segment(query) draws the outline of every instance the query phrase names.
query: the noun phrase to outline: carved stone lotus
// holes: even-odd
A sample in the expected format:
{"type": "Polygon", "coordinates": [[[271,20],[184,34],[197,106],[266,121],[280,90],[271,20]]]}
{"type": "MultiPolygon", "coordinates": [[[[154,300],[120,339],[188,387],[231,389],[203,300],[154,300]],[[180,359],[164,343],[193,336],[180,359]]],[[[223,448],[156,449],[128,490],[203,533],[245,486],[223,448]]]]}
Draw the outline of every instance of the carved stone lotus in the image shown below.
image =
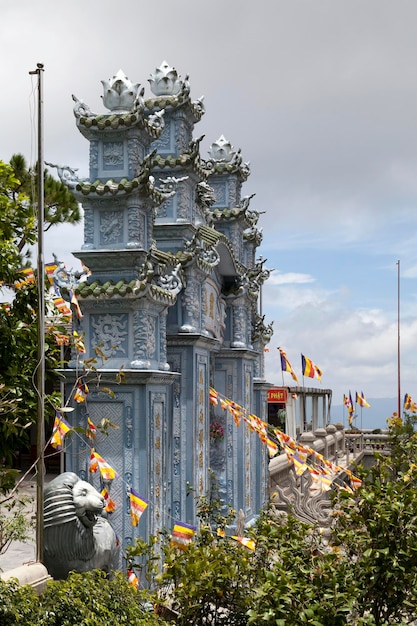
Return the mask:
{"type": "Polygon", "coordinates": [[[179,94],[182,88],[182,81],[179,79],[177,71],[173,68],[165,61],[163,61],[160,67],[156,69],[149,79],[150,87],[153,94],[158,97],[166,95],[171,96],[175,96],[179,94]]]}
{"type": "Polygon", "coordinates": [[[139,83],[133,84],[127,77],[121,69],[112,78],[107,81],[101,81],[104,92],[102,98],[105,107],[112,111],[123,112],[128,112],[134,107],[140,85],[139,83]]]}
{"type": "Polygon", "coordinates": [[[209,154],[212,160],[219,161],[230,162],[233,158],[236,153],[233,147],[229,141],[222,135],[221,137],[210,146],[209,154]]]}

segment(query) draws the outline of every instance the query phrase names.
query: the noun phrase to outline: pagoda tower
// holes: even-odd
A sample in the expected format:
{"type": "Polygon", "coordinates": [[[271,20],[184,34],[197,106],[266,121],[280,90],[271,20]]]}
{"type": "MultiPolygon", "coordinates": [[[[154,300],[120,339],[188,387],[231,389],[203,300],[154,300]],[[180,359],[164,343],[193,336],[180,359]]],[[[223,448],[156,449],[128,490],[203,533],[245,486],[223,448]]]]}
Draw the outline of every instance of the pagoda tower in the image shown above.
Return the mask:
{"type": "Polygon", "coordinates": [[[256,434],[237,424],[230,413],[210,404],[210,387],[266,420],[266,382],[263,377],[263,353],[273,328],[265,325],[258,309],[261,286],[269,274],[255,254],[263,236],[256,226],[260,214],[249,207],[251,197],[241,198],[241,187],[249,175],[249,166],[223,136],[211,146],[209,160],[200,156],[201,137],[194,139],[194,128],[205,112],[202,98],[191,100],[189,83],[164,61],[149,78],[152,96],[147,99],[139,84],[134,84],[120,71],[108,81],[102,81],[105,114],[94,114],[85,103],[73,96],[76,125],[91,147],[89,180],[79,180],[69,167],[59,173],[84,206],[84,244],[73,254],[89,268],[89,276],[75,291],[82,314],[74,325],[85,346],[85,355],[74,352],[65,373],[68,397],[75,382],[85,375],[89,391],[86,403],[71,402],[76,410],[69,415],[73,425],[85,429],[87,417],[97,424],[106,424],[93,443],[81,436],[71,438],[66,451],[66,467],[99,487],[99,477],[88,473],[91,444],[118,474],[109,487],[117,507],[110,520],[124,545],[163,528],[171,529],[174,520],[196,523],[196,497],[210,493],[212,468],[216,474],[224,503],[243,512],[248,523],[267,500],[267,451],[256,434]],[[130,524],[129,491],[131,487],[150,503],[137,528],[130,524]],[[220,441],[209,437],[212,423],[221,423],[225,437],[220,441]]]}

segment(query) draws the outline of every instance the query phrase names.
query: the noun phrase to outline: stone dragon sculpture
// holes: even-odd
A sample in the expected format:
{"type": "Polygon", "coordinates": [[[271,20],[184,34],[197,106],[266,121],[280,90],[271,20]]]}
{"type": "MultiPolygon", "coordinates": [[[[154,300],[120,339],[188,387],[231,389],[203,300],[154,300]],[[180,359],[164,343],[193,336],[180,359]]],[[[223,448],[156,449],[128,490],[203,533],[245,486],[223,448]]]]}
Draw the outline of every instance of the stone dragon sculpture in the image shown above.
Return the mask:
{"type": "Polygon", "coordinates": [[[73,472],[64,472],[51,481],[44,489],[44,563],[50,575],[55,579],[65,579],[71,571],[83,572],[95,569],[101,569],[109,574],[113,569],[117,554],[117,541],[115,533],[111,525],[102,515],[104,507],[104,498],[94,487],[87,482],[82,480],[73,472]]]}

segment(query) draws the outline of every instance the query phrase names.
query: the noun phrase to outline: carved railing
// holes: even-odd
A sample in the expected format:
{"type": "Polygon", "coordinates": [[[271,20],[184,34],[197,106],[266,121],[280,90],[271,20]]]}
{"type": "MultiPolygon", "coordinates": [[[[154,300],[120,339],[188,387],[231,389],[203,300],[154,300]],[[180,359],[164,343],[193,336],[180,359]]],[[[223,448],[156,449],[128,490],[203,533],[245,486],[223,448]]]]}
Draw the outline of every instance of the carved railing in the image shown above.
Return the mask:
{"type": "MultiPolygon", "coordinates": [[[[324,492],[318,494],[311,482],[310,472],[306,472],[301,476],[296,476],[293,467],[293,462],[289,461],[286,454],[282,453],[273,458],[269,464],[269,491],[271,499],[278,510],[287,510],[291,507],[293,511],[300,519],[318,522],[325,527],[329,504],[329,492],[324,492]]],[[[348,469],[351,465],[365,461],[365,457],[370,457],[376,452],[383,454],[388,454],[388,435],[384,433],[372,433],[368,431],[363,431],[355,433],[346,433],[342,424],[338,424],[303,433],[299,438],[298,443],[319,453],[326,459],[340,467],[348,469]]],[[[341,485],[345,477],[341,472],[336,480],[341,485]]]]}
{"type": "Polygon", "coordinates": [[[389,450],[388,435],[384,433],[371,433],[366,431],[362,431],[357,433],[345,433],[346,464],[348,465],[353,461],[357,462],[359,457],[361,458],[366,454],[370,455],[376,452],[387,454],[389,450]]]}

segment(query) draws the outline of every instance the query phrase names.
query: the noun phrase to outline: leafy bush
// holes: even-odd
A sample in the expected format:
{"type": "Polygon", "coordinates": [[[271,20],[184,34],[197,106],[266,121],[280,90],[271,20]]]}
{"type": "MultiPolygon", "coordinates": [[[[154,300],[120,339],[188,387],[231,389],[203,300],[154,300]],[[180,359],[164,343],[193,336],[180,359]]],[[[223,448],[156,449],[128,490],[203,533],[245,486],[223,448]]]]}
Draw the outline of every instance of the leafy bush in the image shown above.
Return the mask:
{"type": "Polygon", "coordinates": [[[81,574],[72,572],[65,581],[51,581],[40,598],[40,614],[37,624],[43,626],[118,626],[125,624],[143,626],[154,626],[166,623],[145,607],[145,598],[135,589],[130,586],[125,576],[120,572],[115,573],[111,579],[107,579],[104,572],[95,570],[81,574]]]}
{"type": "Polygon", "coordinates": [[[16,580],[4,581],[0,579],[0,624],[3,626],[16,626],[17,623],[20,626],[33,626],[37,624],[38,606],[38,598],[33,589],[29,586],[20,586],[16,580]]]}
{"type": "Polygon", "coordinates": [[[146,596],[130,586],[122,573],[116,573],[112,579],[107,579],[102,571],[93,571],[80,574],[71,573],[66,581],[49,581],[47,588],[39,598],[30,586],[21,586],[14,580],[5,582],[0,580],[0,626],[72,626],[120,626],[124,624],[131,626],[160,626],[167,623],[146,607],[146,596]]]}

